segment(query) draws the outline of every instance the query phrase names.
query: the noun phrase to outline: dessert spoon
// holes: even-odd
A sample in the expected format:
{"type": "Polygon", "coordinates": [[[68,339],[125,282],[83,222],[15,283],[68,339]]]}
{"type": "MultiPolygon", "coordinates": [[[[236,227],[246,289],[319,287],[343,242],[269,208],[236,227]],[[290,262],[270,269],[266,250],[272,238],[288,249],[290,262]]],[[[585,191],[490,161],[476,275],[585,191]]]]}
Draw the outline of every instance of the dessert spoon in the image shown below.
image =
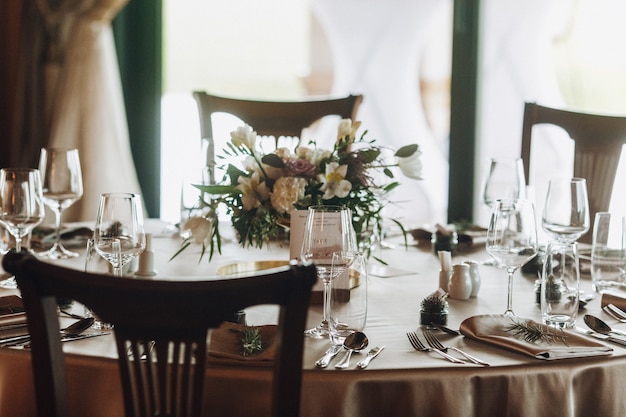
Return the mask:
{"type": "Polygon", "coordinates": [[[364,349],[368,346],[369,342],[367,336],[362,332],[357,331],[347,336],[343,344],[344,348],[348,350],[348,351],[341,361],[336,364],[334,368],[343,369],[349,367],[350,361],[351,356],[353,352],[358,351],[364,349]]]}
{"type": "Polygon", "coordinates": [[[622,336],[626,336],[626,332],[621,331],[612,329],[608,324],[599,318],[588,314],[586,314],[583,319],[586,325],[593,330],[598,333],[609,335],[610,334],[618,335],[622,336]]]}

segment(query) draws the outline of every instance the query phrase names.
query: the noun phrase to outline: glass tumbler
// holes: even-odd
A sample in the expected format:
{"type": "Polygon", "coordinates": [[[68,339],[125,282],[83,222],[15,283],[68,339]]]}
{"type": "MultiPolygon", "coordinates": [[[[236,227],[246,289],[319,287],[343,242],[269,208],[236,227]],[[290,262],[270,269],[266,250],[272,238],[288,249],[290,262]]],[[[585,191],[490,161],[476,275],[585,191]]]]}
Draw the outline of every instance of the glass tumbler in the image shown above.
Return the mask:
{"type": "Polygon", "coordinates": [[[626,218],[623,216],[606,212],[598,212],[595,217],[593,232],[591,259],[592,284],[595,291],[599,293],[603,293],[609,289],[626,288],[625,268],[626,264],[626,218]]]}
{"type": "Polygon", "coordinates": [[[336,275],[331,272],[329,319],[329,328],[331,344],[342,344],[347,336],[357,331],[361,331],[365,328],[367,316],[367,288],[368,284],[367,263],[367,258],[364,254],[356,252],[343,252],[333,254],[333,264],[342,264],[341,268],[346,269],[336,275]],[[343,259],[342,263],[337,261],[343,259]]]}
{"type": "Polygon", "coordinates": [[[548,244],[543,269],[541,285],[541,305],[542,319],[544,324],[560,328],[569,328],[574,326],[579,307],[579,296],[580,274],[579,261],[577,243],[553,241],[548,244]]]}

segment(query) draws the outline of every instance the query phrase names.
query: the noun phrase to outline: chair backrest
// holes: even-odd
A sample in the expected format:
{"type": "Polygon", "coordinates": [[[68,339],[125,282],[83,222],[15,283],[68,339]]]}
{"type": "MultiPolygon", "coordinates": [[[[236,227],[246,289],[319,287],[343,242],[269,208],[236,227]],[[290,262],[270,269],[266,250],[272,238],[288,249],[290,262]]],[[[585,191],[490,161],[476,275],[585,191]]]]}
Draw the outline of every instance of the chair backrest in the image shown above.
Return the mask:
{"type": "Polygon", "coordinates": [[[202,410],[208,329],[218,327],[222,322],[233,318],[236,312],[252,305],[270,304],[279,306],[279,314],[274,369],[272,408],[273,416],[297,416],[299,412],[302,369],[303,340],[311,289],[316,279],[315,266],[296,264],[241,278],[206,281],[170,281],[115,278],[109,275],[92,274],[39,261],[32,254],[11,252],[3,258],[3,268],[15,274],[22,296],[31,335],[32,363],[39,416],[68,416],[64,360],[59,334],[56,297],[72,299],[89,307],[102,320],[113,325],[117,347],[126,416],[200,416],[202,410]],[[153,343],[152,354],[135,361],[127,349],[135,349],[153,343]]]}
{"type": "Polygon", "coordinates": [[[529,179],[532,132],[534,124],[550,124],[563,128],[574,142],[574,163],[573,176],[586,179],[590,211],[591,226],[590,231],[578,240],[589,244],[591,240],[594,220],[596,212],[609,210],[611,195],[623,144],[626,144],[626,117],[601,115],[576,112],[542,106],[535,103],[525,103],[523,123],[521,155],[523,160],[525,177],[528,184],[529,179]]]}
{"type": "Polygon", "coordinates": [[[207,141],[207,165],[209,169],[210,183],[215,183],[214,174],[214,145],[213,128],[211,116],[215,113],[221,112],[234,115],[252,127],[259,136],[270,136],[274,138],[276,148],[280,137],[291,137],[300,138],[303,130],[318,120],[326,116],[334,115],[355,120],[358,109],[363,99],[363,95],[350,95],[346,97],[295,101],[260,101],[226,97],[209,94],[203,91],[196,91],[192,93],[198,105],[200,120],[201,139],[207,141]]]}

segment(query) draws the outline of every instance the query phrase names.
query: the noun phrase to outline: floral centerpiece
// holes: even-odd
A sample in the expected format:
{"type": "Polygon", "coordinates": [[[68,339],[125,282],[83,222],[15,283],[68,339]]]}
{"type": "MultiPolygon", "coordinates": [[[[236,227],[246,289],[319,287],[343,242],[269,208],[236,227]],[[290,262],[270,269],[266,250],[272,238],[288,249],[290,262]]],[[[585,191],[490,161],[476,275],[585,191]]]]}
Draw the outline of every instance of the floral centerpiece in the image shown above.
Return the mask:
{"type": "MultiPolygon", "coordinates": [[[[278,148],[273,153],[263,154],[257,145],[257,134],[250,126],[244,125],[231,133],[231,140],[220,159],[239,157],[244,160],[241,168],[229,163],[222,183],[214,185],[193,185],[211,198],[203,203],[207,209],[204,215],[190,218],[182,227],[190,232],[190,236],[184,240],[176,256],[194,241],[202,245],[201,258],[208,248],[211,259],[216,250],[221,253],[221,241],[217,218],[218,206],[225,206],[242,245],[261,247],[289,226],[291,212],[314,205],[342,205],[352,209],[353,223],[357,238],[367,231],[378,235],[382,234],[382,211],[388,193],[398,186],[391,168],[397,166],[406,177],[421,179],[422,166],[418,144],[403,146],[394,153],[394,164],[384,161],[381,147],[374,145],[375,141],[366,139],[367,130],[357,137],[356,133],[362,123],[344,119],[339,124],[337,139],[332,149],[320,149],[314,140],[306,146],[299,146],[293,151],[286,148],[278,148]],[[375,181],[382,177],[387,179],[381,185],[375,181]]],[[[401,229],[406,237],[405,230],[398,220],[392,219],[401,229]]]]}

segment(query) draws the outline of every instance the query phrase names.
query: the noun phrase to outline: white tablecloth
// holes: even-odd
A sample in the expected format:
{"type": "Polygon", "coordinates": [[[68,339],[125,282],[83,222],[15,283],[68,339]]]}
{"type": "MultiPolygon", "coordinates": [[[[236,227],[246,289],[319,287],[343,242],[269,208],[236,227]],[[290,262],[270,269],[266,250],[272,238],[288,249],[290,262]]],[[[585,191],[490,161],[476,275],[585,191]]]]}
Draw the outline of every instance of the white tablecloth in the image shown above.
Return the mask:
{"type": "MultiPolygon", "coordinates": [[[[626,349],[614,344],[611,357],[541,361],[464,338],[442,335],[441,339],[489,362],[493,366],[483,367],[469,364],[455,365],[434,354],[415,352],[404,334],[419,327],[419,302],[438,287],[438,260],[427,247],[384,249],[379,254],[392,265],[408,274],[385,278],[369,275],[369,309],[366,330],[371,346],[386,345],[386,350],[364,370],[315,369],[314,363],[330,345],[327,340],[307,339],[305,344],[302,416],[479,416],[626,416],[626,385],[622,382],[626,369],[626,349]]],[[[115,359],[116,355],[112,337],[106,336],[66,344],[73,416],[122,416],[122,403],[115,359]]],[[[209,408],[218,415],[267,415],[270,372],[261,368],[211,365],[207,372],[207,396],[209,408]]],[[[173,236],[159,236],[155,233],[153,240],[158,278],[169,277],[187,278],[213,276],[220,266],[253,259],[277,260],[286,258],[289,248],[275,244],[263,250],[245,249],[229,244],[224,246],[223,254],[210,262],[206,258],[198,263],[199,247],[191,247],[174,261],[167,261],[176,250],[179,240],[173,236]]],[[[0,348],[0,417],[35,415],[29,353],[20,349],[0,348]]],[[[479,314],[503,313],[506,303],[506,272],[495,267],[481,266],[482,286],[477,297],[466,301],[450,300],[449,326],[456,329],[464,318],[479,314]]],[[[519,316],[539,320],[539,307],[535,304],[534,277],[518,275],[514,279],[514,310],[519,316]]],[[[247,311],[251,324],[264,324],[273,320],[272,311],[264,307],[247,311]]],[[[587,311],[616,324],[602,312],[599,297],[588,304],[587,311]]],[[[455,263],[466,259],[485,260],[487,256],[484,251],[477,251],[454,258],[455,263]]],[[[313,325],[321,320],[321,305],[311,305],[309,323],[313,325]]],[[[582,288],[591,292],[590,277],[583,277],[582,288]]],[[[81,267],[83,259],[71,261],[77,267],[81,267]]],[[[0,290],[0,295],[10,294],[10,290],[0,290]]]]}

